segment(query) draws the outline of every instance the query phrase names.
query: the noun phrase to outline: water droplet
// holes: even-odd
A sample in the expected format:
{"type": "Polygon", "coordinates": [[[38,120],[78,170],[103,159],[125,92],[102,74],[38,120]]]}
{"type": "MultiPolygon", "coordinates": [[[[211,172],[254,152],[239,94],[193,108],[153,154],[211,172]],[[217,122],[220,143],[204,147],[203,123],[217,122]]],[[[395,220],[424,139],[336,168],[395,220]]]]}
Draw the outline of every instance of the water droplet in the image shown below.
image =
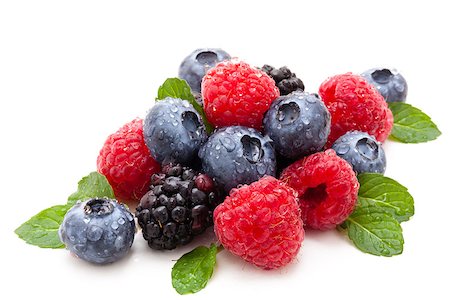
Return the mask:
{"type": "Polygon", "coordinates": [[[119,218],[117,222],[121,225],[123,225],[125,222],[126,221],[122,218],[119,218]]]}
{"type": "Polygon", "coordinates": [[[171,113],[169,114],[170,118],[174,118],[175,117],[174,114],[171,113]]]}
{"type": "Polygon", "coordinates": [[[305,125],[309,125],[310,123],[310,119],[307,117],[302,117],[302,121],[305,125]]]}
{"type": "Polygon", "coordinates": [[[134,218],[132,214],[128,213],[126,213],[126,218],[127,216],[128,221],[130,221],[130,222],[134,220],[134,218]]]}
{"type": "Polygon", "coordinates": [[[91,241],[98,241],[101,237],[103,233],[103,229],[98,226],[93,225],[89,227],[87,231],[87,239],[89,239],[91,241]]]}
{"type": "Polygon", "coordinates": [[[112,221],[111,228],[115,230],[119,228],[119,224],[115,221],[113,223],[112,221]]]}
{"type": "Polygon", "coordinates": [[[74,242],[75,240],[75,235],[74,237],[73,235],[69,237],[70,241],[74,242]]]}
{"type": "Polygon", "coordinates": [[[173,120],[171,121],[173,122],[171,122],[173,126],[177,126],[179,124],[177,120],[175,119],[173,120]]]}
{"type": "Polygon", "coordinates": [[[174,105],[170,107],[170,110],[175,113],[175,112],[179,111],[178,110],[177,106],[174,105]]]}
{"type": "Polygon", "coordinates": [[[164,138],[164,132],[162,131],[160,131],[157,136],[158,136],[159,141],[160,140],[163,140],[164,138]]]}
{"type": "Polygon", "coordinates": [[[276,127],[278,130],[281,130],[282,126],[279,122],[276,127]]]}
{"type": "Polygon", "coordinates": [[[312,139],[313,137],[313,135],[310,129],[307,129],[305,133],[305,137],[308,139],[312,139]]]}
{"type": "Polygon", "coordinates": [[[337,153],[342,155],[346,154],[349,150],[350,148],[348,144],[341,144],[337,147],[336,151],[337,153]]]}
{"type": "Polygon", "coordinates": [[[220,150],[221,148],[221,147],[218,143],[215,147],[216,150],[220,150]]]}
{"type": "Polygon", "coordinates": [[[225,138],[220,139],[221,144],[225,147],[228,152],[232,152],[235,148],[236,145],[235,144],[232,139],[228,137],[223,137],[225,138]]]}
{"type": "Polygon", "coordinates": [[[89,223],[91,219],[86,217],[84,219],[83,217],[83,221],[86,225],[87,224],[89,223]]]}
{"type": "Polygon", "coordinates": [[[261,175],[262,175],[266,174],[267,170],[267,166],[265,164],[261,163],[257,164],[257,172],[261,175]]]}
{"type": "Polygon", "coordinates": [[[244,173],[246,168],[245,167],[243,164],[236,162],[235,163],[236,171],[239,173],[244,173]]]}
{"type": "Polygon", "coordinates": [[[317,99],[314,95],[312,95],[307,97],[306,96],[306,101],[310,103],[316,103],[317,99]]]}

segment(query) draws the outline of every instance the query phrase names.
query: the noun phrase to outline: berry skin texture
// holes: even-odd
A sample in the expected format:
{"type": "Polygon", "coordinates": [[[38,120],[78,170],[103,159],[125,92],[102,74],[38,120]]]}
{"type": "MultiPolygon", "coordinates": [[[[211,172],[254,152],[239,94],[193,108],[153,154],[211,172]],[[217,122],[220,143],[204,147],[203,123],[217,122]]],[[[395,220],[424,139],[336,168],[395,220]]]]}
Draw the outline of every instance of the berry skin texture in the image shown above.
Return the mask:
{"type": "Polygon", "coordinates": [[[374,136],[378,141],[383,142],[390,134],[393,124],[393,116],[381,94],[361,76],[350,73],[330,77],[320,85],[319,93],[331,115],[331,130],[326,147],[330,147],[335,140],[347,132],[354,130],[362,131],[374,136]]]}
{"type": "Polygon", "coordinates": [[[366,133],[358,131],[351,131],[337,139],[332,146],[338,156],[346,160],[352,166],[354,171],[358,174],[363,173],[377,173],[384,174],[386,167],[386,158],[384,150],[379,142],[374,137],[369,135],[366,133]]]}
{"type": "Polygon", "coordinates": [[[201,83],[203,78],[205,74],[210,68],[214,67],[217,63],[231,58],[229,54],[223,50],[218,48],[202,48],[194,51],[183,60],[179,68],[179,78],[186,80],[190,87],[193,92],[199,93],[201,90],[201,83]]]}
{"type": "Polygon", "coordinates": [[[279,90],[276,86],[274,80],[262,71],[252,67],[245,62],[234,60],[222,62],[208,72],[203,79],[202,86],[202,90],[205,112],[208,119],[215,127],[222,127],[236,125],[240,125],[250,127],[257,129],[261,129],[263,116],[268,109],[273,100],[280,95],[279,90]]]}
{"type": "Polygon", "coordinates": [[[256,129],[240,126],[233,126],[220,129],[213,133],[199,151],[199,156],[202,163],[202,169],[216,182],[217,186],[227,192],[240,184],[249,184],[261,178],[265,175],[275,176],[276,168],[276,155],[268,137],[263,137],[256,129]]]}
{"type": "Polygon", "coordinates": [[[406,80],[396,69],[378,68],[367,70],[367,71],[361,74],[367,81],[375,87],[384,98],[388,102],[405,102],[407,95],[408,90],[408,86],[406,80]]]}
{"type": "Polygon", "coordinates": [[[343,159],[337,156],[334,150],[330,149],[323,152],[319,152],[297,161],[285,169],[282,173],[280,179],[296,190],[299,197],[299,203],[302,213],[302,219],[305,225],[314,229],[324,230],[333,228],[345,221],[352,212],[356,204],[359,185],[357,178],[350,165],[343,159]]]}
{"type": "Polygon", "coordinates": [[[277,69],[269,65],[265,65],[260,69],[271,77],[276,83],[276,85],[279,89],[281,95],[287,95],[294,91],[304,91],[305,87],[301,79],[297,78],[295,74],[290,71],[290,69],[285,66],[277,69]]]}
{"type": "Polygon", "coordinates": [[[184,100],[168,97],[162,100],[157,101],[148,113],[144,121],[144,139],[146,144],[156,161],[162,164],[171,162],[176,163],[180,163],[187,166],[197,158],[197,153],[200,147],[207,139],[207,133],[201,117],[191,104],[184,100]]]}
{"type": "Polygon", "coordinates": [[[299,251],[304,237],[303,223],[300,217],[300,211],[297,201],[297,193],[292,189],[280,181],[270,176],[266,176],[258,181],[232,190],[229,196],[214,210],[214,227],[216,235],[224,247],[234,254],[263,269],[275,269],[286,265],[294,259],[299,251]]]}
{"type": "Polygon", "coordinates": [[[169,164],[162,167],[163,173],[153,174],[151,181],[152,184],[148,193],[143,196],[136,210],[136,215],[139,225],[142,229],[143,237],[147,241],[150,248],[158,250],[170,250],[190,242],[194,236],[201,234],[206,228],[212,225],[212,211],[222,199],[215,190],[212,180],[204,174],[201,174],[189,168],[176,164],[169,164]]]}
{"type": "Polygon", "coordinates": [[[109,136],[105,142],[97,158],[97,166],[98,172],[104,175],[112,187],[116,198],[120,201],[132,203],[138,201],[145,194],[148,189],[151,175],[160,171],[160,166],[152,157],[149,150],[145,144],[143,136],[143,120],[138,118],[126,124],[115,133],[109,136]]]}
{"type": "Polygon", "coordinates": [[[264,133],[273,140],[276,151],[283,156],[290,159],[295,159],[320,151],[324,147],[330,132],[330,115],[327,109],[317,94],[311,94],[300,92],[294,92],[286,96],[281,96],[274,101],[263,119],[264,129],[264,133]]]}
{"type": "Polygon", "coordinates": [[[114,200],[97,198],[93,198],[86,201],[77,203],[67,212],[59,229],[59,236],[62,242],[66,245],[67,249],[83,260],[97,264],[105,264],[114,262],[120,259],[126,255],[133,244],[135,232],[135,224],[133,215],[129,212],[125,206],[114,200]]]}

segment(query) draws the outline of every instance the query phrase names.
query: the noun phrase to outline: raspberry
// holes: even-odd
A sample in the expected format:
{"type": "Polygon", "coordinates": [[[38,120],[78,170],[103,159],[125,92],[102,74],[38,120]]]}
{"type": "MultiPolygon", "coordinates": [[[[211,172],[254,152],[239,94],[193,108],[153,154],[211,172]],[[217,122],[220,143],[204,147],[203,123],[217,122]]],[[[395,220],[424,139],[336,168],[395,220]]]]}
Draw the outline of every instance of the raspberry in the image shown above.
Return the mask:
{"type": "Polygon", "coordinates": [[[202,92],[204,103],[205,112],[208,119],[214,126],[221,127],[235,125],[241,125],[261,129],[263,116],[268,109],[273,100],[281,94],[275,84],[274,80],[262,71],[252,67],[246,63],[235,60],[221,62],[208,72],[203,79],[202,86],[202,92]]]}
{"type": "Polygon", "coordinates": [[[190,242],[194,236],[201,234],[206,228],[212,225],[212,211],[222,199],[215,189],[212,179],[187,167],[183,167],[178,164],[168,164],[162,167],[162,173],[157,173],[152,176],[150,189],[142,198],[136,210],[136,215],[139,225],[142,229],[144,239],[147,240],[149,247],[159,250],[165,249],[170,250],[190,242]]]}
{"type": "Polygon", "coordinates": [[[284,181],[297,191],[299,196],[299,203],[302,213],[302,218],[306,226],[316,229],[323,230],[332,228],[346,220],[353,210],[356,203],[359,185],[356,176],[351,167],[345,160],[337,156],[334,150],[330,149],[323,152],[316,153],[299,160],[289,166],[282,172],[280,180],[284,181]]]}
{"type": "Polygon", "coordinates": [[[101,150],[97,159],[97,167],[99,172],[105,176],[112,187],[116,197],[119,201],[128,202],[138,201],[148,190],[150,183],[150,178],[152,174],[159,172],[160,168],[159,164],[153,159],[144,141],[143,134],[143,120],[138,118],[126,124],[115,133],[109,136],[105,142],[101,150]]]}
{"type": "Polygon", "coordinates": [[[303,225],[297,200],[297,194],[293,189],[271,176],[267,176],[249,185],[244,185],[231,191],[230,195],[214,210],[214,223],[216,235],[224,247],[234,254],[263,269],[273,269],[281,267],[289,263],[296,257],[304,237],[303,225]]]}
{"type": "Polygon", "coordinates": [[[349,73],[330,77],[320,85],[319,92],[331,115],[331,131],[327,143],[327,147],[330,147],[336,139],[343,135],[348,131],[355,130],[362,131],[374,136],[378,141],[383,142],[389,135],[393,125],[393,116],[384,99],[378,91],[361,76],[349,73]]]}

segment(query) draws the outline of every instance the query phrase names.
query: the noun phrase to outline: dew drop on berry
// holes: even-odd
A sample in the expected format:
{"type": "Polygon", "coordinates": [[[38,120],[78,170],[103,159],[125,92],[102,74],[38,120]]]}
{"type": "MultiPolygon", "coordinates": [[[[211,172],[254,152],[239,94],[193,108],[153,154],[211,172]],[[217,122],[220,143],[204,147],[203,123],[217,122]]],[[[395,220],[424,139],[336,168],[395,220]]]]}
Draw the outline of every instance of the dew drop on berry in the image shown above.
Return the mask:
{"type": "Polygon", "coordinates": [[[170,107],[170,110],[175,113],[175,112],[179,111],[178,110],[177,106],[174,105],[170,107]]]}
{"type": "Polygon", "coordinates": [[[93,225],[94,226],[90,226],[87,231],[87,235],[86,235],[88,240],[93,241],[98,241],[101,237],[103,233],[103,229],[97,226],[93,225]]]}
{"type": "Polygon", "coordinates": [[[260,163],[258,164],[257,164],[256,168],[258,173],[261,175],[262,175],[266,174],[267,170],[267,166],[265,164],[261,163],[260,163]]]}
{"type": "Polygon", "coordinates": [[[123,225],[125,222],[126,221],[122,218],[119,218],[117,222],[118,222],[119,225],[123,225]]]}
{"type": "Polygon", "coordinates": [[[350,148],[348,144],[341,144],[335,149],[338,154],[342,155],[346,154],[349,150],[350,148]]]}
{"type": "Polygon", "coordinates": [[[119,224],[115,221],[113,223],[112,221],[111,228],[115,230],[119,228],[119,224]]]}

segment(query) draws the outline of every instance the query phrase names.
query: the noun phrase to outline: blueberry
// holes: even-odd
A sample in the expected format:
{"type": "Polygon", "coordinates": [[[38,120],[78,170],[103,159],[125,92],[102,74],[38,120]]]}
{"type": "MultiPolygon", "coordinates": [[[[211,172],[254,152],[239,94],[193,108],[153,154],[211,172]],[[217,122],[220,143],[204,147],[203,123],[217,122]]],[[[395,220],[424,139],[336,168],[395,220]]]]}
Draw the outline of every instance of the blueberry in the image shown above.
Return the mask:
{"type": "Polygon", "coordinates": [[[290,159],[294,159],[320,151],[326,143],[330,130],[330,115],[326,107],[317,94],[312,94],[301,92],[294,92],[288,95],[280,97],[273,101],[263,120],[264,129],[264,133],[272,139],[276,150],[282,156],[290,159]]]}
{"type": "Polygon", "coordinates": [[[202,162],[202,166],[205,173],[215,180],[219,187],[222,187],[226,192],[240,184],[248,184],[257,180],[266,175],[275,176],[276,166],[275,152],[268,137],[263,137],[256,129],[239,126],[232,126],[219,129],[214,133],[202,147],[199,152],[199,156],[202,162]]]}
{"type": "Polygon", "coordinates": [[[80,258],[89,262],[99,264],[103,264],[115,262],[126,255],[130,249],[134,241],[135,227],[134,217],[123,204],[120,204],[114,200],[96,198],[75,204],[66,214],[62,223],[59,229],[59,235],[61,240],[69,250],[80,258]]]}
{"type": "Polygon", "coordinates": [[[384,174],[386,167],[386,160],[385,153],[380,143],[372,136],[364,132],[356,131],[350,131],[345,134],[336,140],[332,147],[336,152],[336,154],[347,161],[353,168],[353,169],[357,174],[362,173],[379,173],[384,174]]]}
{"type": "Polygon", "coordinates": [[[368,70],[361,74],[365,79],[377,89],[387,102],[405,102],[407,95],[408,88],[407,83],[403,76],[394,69],[378,68],[368,70]]]}
{"type": "Polygon", "coordinates": [[[216,65],[217,63],[231,58],[229,54],[222,49],[214,48],[202,48],[194,51],[188,56],[184,59],[179,68],[179,78],[186,80],[190,86],[193,92],[199,93],[201,90],[201,85],[202,79],[208,70],[216,65]]]}
{"type": "Polygon", "coordinates": [[[168,97],[163,100],[157,102],[149,111],[144,121],[143,129],[145,142],[149,149],[154,159],[161,163],[175,162],[188,165],[196,159],[199,148],[207,140],[207,134],[202,119],[194,108],[187,101],[168,97]]]}

